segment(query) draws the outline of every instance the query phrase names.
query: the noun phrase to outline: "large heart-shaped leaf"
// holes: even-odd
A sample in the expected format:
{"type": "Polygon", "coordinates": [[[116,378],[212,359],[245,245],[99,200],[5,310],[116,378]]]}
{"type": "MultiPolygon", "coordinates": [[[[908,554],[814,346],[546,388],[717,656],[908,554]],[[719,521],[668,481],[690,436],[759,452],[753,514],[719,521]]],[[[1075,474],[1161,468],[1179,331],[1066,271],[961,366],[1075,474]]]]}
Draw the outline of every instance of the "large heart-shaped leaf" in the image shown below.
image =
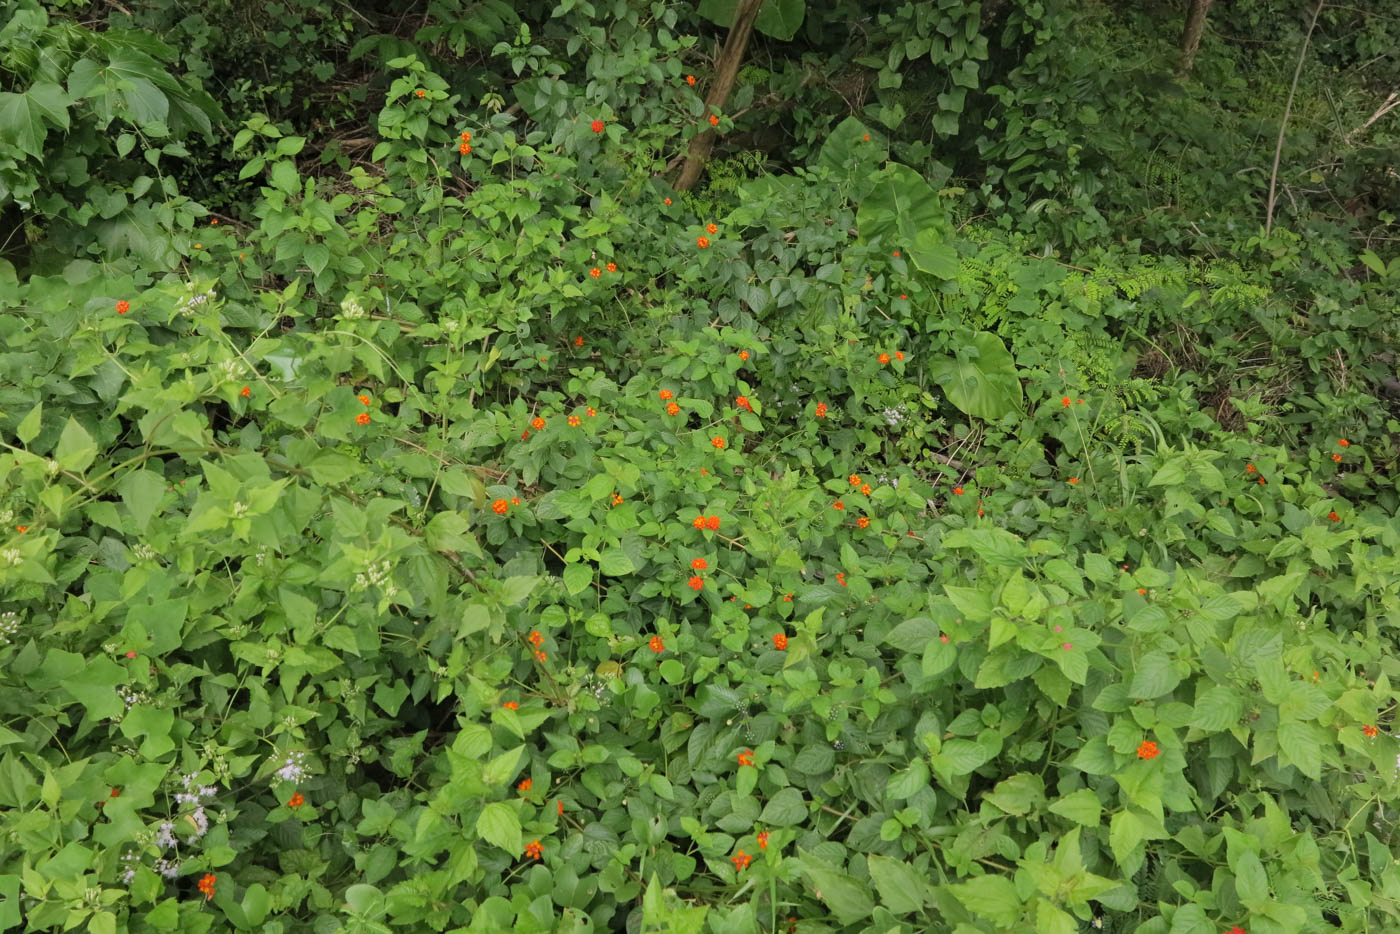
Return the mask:
{"type": "Polygon", "coordinates": [[[903,249],[918,268],[945,279],[955,278],[958,270],[956,251],[948,240],[952,233],[950,222],[934,190],[920,174],[906,166],[893,162],[874,176],[874,186],[861,203],[857,213],[857,223],[861,238],[868,242],[879,238],[887,245],[903,249]]]}
{"type": "Polygon", "coordinates": [[[1023,395],[1013,359],[1000,338],[989,332],[977,332],[956,358],[945,358],[934,361],[930,368],[931,374],[943,389],[949,400],[964,413],[986,419],[997,419],[1020,408],[1023,395]]]}

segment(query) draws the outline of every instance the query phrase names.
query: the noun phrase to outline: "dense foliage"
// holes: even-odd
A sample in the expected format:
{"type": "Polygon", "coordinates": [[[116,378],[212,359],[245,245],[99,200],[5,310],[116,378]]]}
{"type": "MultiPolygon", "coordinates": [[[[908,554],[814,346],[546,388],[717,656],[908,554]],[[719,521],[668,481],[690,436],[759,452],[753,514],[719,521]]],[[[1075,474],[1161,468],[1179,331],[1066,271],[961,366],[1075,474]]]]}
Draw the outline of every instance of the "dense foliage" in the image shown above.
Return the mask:
{"type": "Polygon", "coordinates": [[[1323,8],[1305,47],[1313,5],[1243,0],[1215,10],[1192,72],[1177,73],[1181,7],[1018,0],[856,3],[767,0],[725,106],[704,103],[736,0],[370,3],[0,0],[0,207],[10,226],[0,281],[0,931],[188,932],[589,931],[1279,934],[1400,928],[1400,688],[1400,380],[1397,140],[1400,21],[1384,2],[1323,8]],[[695,134],[719,135],[696,190],[667,185],[695,134]],[[1273,153],[1299,61],[1276,177],[1273,153]]]}

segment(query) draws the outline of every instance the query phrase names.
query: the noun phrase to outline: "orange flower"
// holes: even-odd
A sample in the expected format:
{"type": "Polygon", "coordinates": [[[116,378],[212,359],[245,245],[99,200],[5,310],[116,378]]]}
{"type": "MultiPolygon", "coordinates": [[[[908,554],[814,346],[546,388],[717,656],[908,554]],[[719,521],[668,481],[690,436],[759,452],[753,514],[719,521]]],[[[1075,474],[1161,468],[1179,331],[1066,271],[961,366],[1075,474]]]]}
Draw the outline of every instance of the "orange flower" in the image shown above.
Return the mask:
{"type": "Polygon", "coordinates": [[[871,486],[867,483],[861,486],[860,491],[862,495],[870,496],[872,490],[871,486]]]}
{"type": "Polygon", "coordinates": [[[686,83],[690,86],[694,86],[696,82],[695,75],[687,75],[685,78],[686,83]]]}
{"type": "Polygon", "coordinates": [[[301,807],[305,803],[305,799],[302,793],[296,791],[287,802],[287,806],[291,808],[301,807]]]}
{"type": "Polygon", "coordinates": [[[1336,511],[1329,511],[1328,518],[1332,522],[1339,521],[1340,517],[1336,511]]]}
{"type": "Polygon", "coordinates": [[[1344,459],[1340,453],[1334,453],[1331,455],[1333,462],[1340,462],[1344,459]]]}
{"type": "Polygon", "coordinates": [[[126,300],[122,300],[116,303],[115,308],[118,314],[125,315],[130,310],[130,303],[126,300]]]}
{"type": "Polygon", "coordinates": [[[605,125],[603,121],[594,119],[589,126],[594,134],[599,134],[604,131],[605,125]]]}
{"type": "Polygon", "coordinates": [[[770,833],[766,831],[761,831],[756,836],[757,841],[761,850],[766,850],[770,833]]]}
{"type": "Polygon", "coordinates": [[[512,710],[515,710],[519,708],[518,702],[512,701],[506,701],[503,705],[504,708],[512,710]]]}
{"type": "Polygon", "coordinates": [[[584,346],[584,338],[581,336],[576,336],[573,342],[574,346],[580,348],[584,346]]]}
{"type": "Polygon", "coordinates": [[[470,144],[464,141],[459,144],[459,153],[465,155],[470,154],[472,151],[470,144]]]}
{"type": "Polygon", "coordinates": [[[1346,438],[1342,438],[1338,440],[1338,445],[1342,447],[1349,447],[1350,443],[1346,438]]]}
{"type": "Polygon", "coordinates": [[[17,525],[16,528],[17,531],[22,534],[27,532],[27,525],[17,525]]]}
{"type": "Polygon", "coordinates": [[[788,637],[783,633],[777,633],[772,636],[772,639],[775,649],[782,651],[782,650],[786,650],[788,643],[788,637]]]}
{"type": "Polygon", "coordinates": [[[570,415],[567,420],[568,425],[571,427],[578,427],[581,423],[581,419],[575,415],[570,415]]]}
{"type": "Polygon", "coordinates": [[[464,130],[460,135],[460,139],[465,142],[472,140],[472,134],[464,130]]]}
{"type": "Polygon", "coordinates": [[[1246,472],[1252,474],[1257,472],[1256,466],[1252,464],[1248,464],[1246,467],[1246,472]]]}
{"type": "Polygon", "coordinates": [[[904,360],[904,355],[902,351],[896,351],[895,356],[896,360],[904,360]]]}
{"type": "Polygon", "coordinates": [[[741,871],[749,867],[752,861],[752,857],[740,849],[737,854],[731,859],[734,864],[736,869],[741,871]]]}
{"type": "Polygon", "coordinates": [[[1362,727],[1363,734],[1369,738],[1373,738],[1377,735],[1378,731],[1376,727],[1372,725],[1366,725],[1362,727]]]}
{"type": "Polygon", "coordinates": [[[890,356],[885,353],[881,353],[877,359],[880,364],[884,365],[890,363],[890,356]]]}
{"type": "Polygon", "coordinates": [[[952,490],[954,494],[959,496],[964,495],[964,491],[962,487],[956,487],[952,490]]]}
{"type": "Polygon", "coordinates": [[[528,439],[531,433],[527,430],[523,432],[520,436],[522,440],[528,439]]]}
{"type": "Polygon", "coordinates": [[[210,226],[216,226],[219,224],[219,220],[216,218],[210,221],[210,226]]]}
{"type": "Polygon", "coordinates": [[[526,845],[525,850],[527,856],[537,860],[542,859],[542,846],[537,839],[526,845]]]}
{"type": "Polygon", "coordinates": [[[744,408],[752,411],[752,407],[747,397],[742,395],[736,397],[735,401],[737,407],[744,408]]]}
{"type": "Polygon", "coordinates": [[[520,501],[518,497],[511,497],[511,504],[516,506],[520,505],[520,501]]]}
{"type": "Polygon", "coordinates": [[[547,653],[541,650],[537,650],[534,654],[536,660],[542,663],[547,660],[547,653]]]}
{"type": "Polygon", "coordinates": [[[1073,485],[1079,482],[1079,477],[1072,477],[1067,481],[1073,485]]]}
{"type": "Polygon", "coordinates": [[[833,508],[840,511],[845,509],[845,504],[840,500],[838,500],[833,503],[833,508]]]}
{"type": "Polygon", "coordinates": [[[696,241],[699,248],[704,249],[708,248],[710,241],[705,236],[699,236],[696,241]]]}
{"type": "Polygon", "coordinates": [[[613,506],[620,505],[624,502],[623,497],[619,494],[615,493],[612,498],[611,502],[613,506]]]}
{"type": "Polygon", "coordinates": [[[520,792],[528,792],[532,786],[532,779],[528,778],[525,778],[516,786],[520,792]]]}
{"type": "Polygon", "coordinates": [[[848,481],[851,486],[859,486],[861,482],[860,476],[856,474],[849,475],[848,481]]]}
{"type": "Polygon", "coordinates": [[[371,416],[367,413],[363,412],[359,414],[355,418],[356,423],[362,426],[368,424],[371,420],[371,416]]]}
{"type": "Polygon", "coordinates": [[[741,766],[753,766],[754,762],[752,758],[752,749],[746,749],[738,754],[738,764],[741,766]]]}
{"type": "Polygon", "coordinates": [[[704,580],[698,576],[692,576],[688,582],[690,587],[696,591],[703,589],[704,584],[704,580]]]}
{"type": "Polygon", "coordinates": [[[502,515],[508,511],[509,505],[505,499],[496,499],[492,505],[493,511],[502,515]]]}
{"type": "Polygon", "coordinates": [[[610,273],[615,273],[617,270],[617,266],[615,262],[610,262],[606,264],[606,270],[610,273]]]}
{"type": "Polygon", "coordinates": [[[421,89],[416,91],[416,96],[421,99],[425,96],[425,91],[421,89]]]}
{"type": "Polygon", "coordinates": [[[1262,486],[1266,485],[1266,480],[1262,477],[1261,476],[1258,480],[1258,485],[1262,486]]]}
{"type": "Polygon", "coordinates": [[[711,439],[712,446],[720,450],[724,449],[726,443],[724,437],[716,436],[711,439]]]}
{"type": "Polygon", "coordinates": [[[601,277],[601,271],[598,267],[594,267],[590,269],[590,275],[595,279],[601,277]]]}
{"type": "Polygon", "coordinates": [[[557,801],[557,807],[558,815],[562,816],[564,812],[564,804],[562,800],[557,801]]]}
{"type": "Polygon", "coordinates": [[[673,416],[679,413],[680,409],[679,404],[672,402],[667,405],[666,410],[668,414],[673,416]]]}
{"type": "Polygon", "coordinates": [[[537,648],[541,645],[544,640],[542,635],[536,630],[532,629],[529,635],[528,640],[531,644],[537,648]]]}
{"type": "Polygon", "coordinates": [[[1159,749],[1156,743],[1152,741],[1144,741],[1137,749],[1138,756],[1142,759],[1151,759],[1159,755],[1159,749]]]}
{"type": "Polygon", "coordinates": [[[741,361],[747,361],[750,355],[748,350],[741,350],[737,353],[741,361]]]}
{"type": "Polygon", "coordinates": [[[664,651],[665,647],[663,638],[659,635],[655,635],[649,639],[648,645],[652,651],[659,654],[664,651]]]}
{"type": "Polygon", "coordinates": [[[939,639],[942,644],[948,644],[950,641],[949,637],[945,632],[944,634],[940,634],[939,639]]]}
{"type": "Polygon", "coordinates": [[[247,398],[251,395],[251,390],[249,386],[244,386],[240,392],[240,396],[247,398]]]}
{"type": "Polygon", "coordinates": [[[789,593],[784,596],[784,602],[792,602],[794,595],[793,593],[789,593]]]}
{"type": "Polygon", "coordinates": [[[899,258],[901,254],[900,251],[896,250],[891,254],[896,258],[899,258]]]}
{"type": "Polygon", "coordinates": [[[864,134],[863,137],[863,141],[869,141],[870,139],[870,135],[868,134],[864,134]]]}
{"type": "Polygon", "coordinates": [[[538,431],[543,429],[546,424],[545,420],[541,417],[536,416],[531,422],[531,427],[538,431]]]}
{"type": "Polygon", "coordinates": [[[691,568],[695,570],[705,570],[708,566],[706,559],[700,558],[696,558],[691,561],[691,568]]]}
{"type": "Polygon", "coordinates": [[[826,417],[827,411],[827,407],[824,402],[817,403],[815,413],[817,417],[822,418],[826,417]]]}
{"type": "Polygon", "coordinates": [[[674,397],[672,392],[668,389],[662,389],[659,393],[659,398],[663,401],[669,400],[674,397]]]}
{"type": "Polygon", "coordinates": [[[698,530],[704,530],[706,523],[706,518],[702,515],[698,515],[692,522],[693,527],[698,530]]]}
{"type": "Polygon", "coordinates": [[[216,879],[216,875],[206,873],[199,881],[197,885],[199,891],[206,895],[207,900],[212,899],[215,889],[216,879]]]}
{"type": "Polygon", "coordinates": [[[364,394],[361,394],[356,397],[363,405],[368,406],[372,403],[369,396],[364,394]]]}
{"type": "Polygon", "coordinates": [[[720,121],[718,116],[712,114],[709,118],[709,123],[713,126],[718,126],[720,121]]]}
{"type": "Polygon", "coordinates": [[[672,204],[672,200],[668,197],[667,197],[663,199],[665,205],[669,206],[672,204]]]}
{"type": "Polygon", "coordinates": [[[716,234],[718,229],[716,224],[712,223],[709,223],[706,228],[707,232],[711,234],[716,234]]]}
{"type": "Polygon", "coordinates": [[[1137,592],[1138,592],[1139,595],[1145,595],[1147,591],[1143,588],[1139,588],[1137,592]]]}
{"type": "Polygon", "coordinates": [[[863,516],[857,519],[857,525],[862,529],[869,528],[870,521],[868,517],[863,516]]]}
{"type": "Polygon", "coordinates": [[[588,417],[594,417],[596,414],[595,408],[589,407],[585,410],[588,417]]]}
{"type": "Polygon", "coordinates": [[[718,516],[710,516],[706,518],[706,528],[712,531],[716,531],[720,528],[721,520],[718,516]]]}

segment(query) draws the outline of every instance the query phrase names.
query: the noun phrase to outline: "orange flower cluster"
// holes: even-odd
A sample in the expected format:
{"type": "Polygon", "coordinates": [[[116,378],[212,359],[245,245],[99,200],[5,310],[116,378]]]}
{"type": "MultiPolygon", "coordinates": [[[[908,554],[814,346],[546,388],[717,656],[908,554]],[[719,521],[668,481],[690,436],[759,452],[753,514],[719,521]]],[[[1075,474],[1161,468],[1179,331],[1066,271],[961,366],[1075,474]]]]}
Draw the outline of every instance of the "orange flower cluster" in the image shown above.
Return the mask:
{"type": "Polygon", "coordinates": [[[751,749],[746,749],[739,753],[737,759],[739,766],[753,766],[754,762],[751,749]]]}
{"type": "Polygon", "coordinates": [[[737,870],[741,871],[749,867],[752,861],[752,857],[741,849],[735,856],[731,858],[737,870]]]}
{"type": "Polygon", "coordinates": [[[520,792],[524,793],[529,791],[532,786],[532,779],[526,778],[518,783],[517,787],[520,792]]]}
{"type": "Polygon", "coordinates": [[[541,860],[543,848],[538,839],[537,839],[526,845],[525,850],[527,856],[536,860],[541,860]]]}
{"type": "Polygon", "coordinates": [[[287,806],[290,808],[294,808],[302,806],[305,802],[305,798],[301,792],[295,792],[287,802],[287,806]]]}
{"type": "Polygon", "coordinates": [[[707,529],[713,531],[718,531],[721,521],[718,516],[709,516],[699,515],[692,522],[693,527],[699,530],[707,529]]]}
{"type": "Polygon", "coordinates": [[[199,891],[205,894],[207,900],[212,899],[215,891],[216,877],[214,874],[205,874],[199,881],[197,885],[199,891]]]}
{"type": "Polygon", "coordinates": [[[1160,750],[1155,742],[1151,741],[1145,741],[1137,748],[1137,754],[1140,759],[1152,759],[1159,755],[1160,750]]]}
{"type": "Polygon", "coordinates": [[[514,710],[518,709],[519,705],[518,702],[512,701],[507,701],[502,704],[505,709],[514,710]]]}
{"type": "Polygon", "coordinates": [[[126,300],[117,301],[115,308],[118,314],[125,315],[130,309],[130,303],[126,300]]]}
{"type": "Polygon", "coordinates": [[[704,581],[700,576],[693,576],[689,579],[688,583],[691,588],[697,591],[703,589],[704,581]]]}
{"type": "Polygon", "coordinates": [[[499,515],[503,515],[508,511],[509,505],[505,499],[498,499],[493,502],[492,507],[493,511],[499,515]]]}
{"type": "Polygon", "coordinates": [[[815,414],[817,418],[824,418],[827,414],[827,406],[823,401],[816,404],[815,414]]]}
{"type": "Polygon", "coordinates": [[[663,637],[656,635],[649,639],[648,644],[652,651],[659,654],[664,651],[665,647],[663,637]]]}
{"type": "Polygon", "coordinates": [[[355,417],[356,423],[362,426],[370,423],[371,417],[368,413],[362,412],[355,417]]]}
{"type": "Polygon", "coordinates": [[[726,442],[724,438],[719,436],[716,436],[711,439],[712,446],[719,450],[723,450],[726,446],[726,442]]]}
{"type": "Polygon", "coordinates": [[[538,631],[532,629],[529,635],[528,640],[535,648],[539,648],[542,644],[544,640],[543,636],[538,631]]]}
{"type": "Polygon", "coordinates": [[[772,636],[772,640],[775,648],[780,651],[786,650],[788,643],[788,637],[783,633],[777,633],[772,636]]]}
{"type": "Polygon", "coordinates": [[[1362,727],[1363,734],[1369,738],[1374,738],[1378,733],[1377,728],[1373,725],[1366,725],[1362,727]]]}

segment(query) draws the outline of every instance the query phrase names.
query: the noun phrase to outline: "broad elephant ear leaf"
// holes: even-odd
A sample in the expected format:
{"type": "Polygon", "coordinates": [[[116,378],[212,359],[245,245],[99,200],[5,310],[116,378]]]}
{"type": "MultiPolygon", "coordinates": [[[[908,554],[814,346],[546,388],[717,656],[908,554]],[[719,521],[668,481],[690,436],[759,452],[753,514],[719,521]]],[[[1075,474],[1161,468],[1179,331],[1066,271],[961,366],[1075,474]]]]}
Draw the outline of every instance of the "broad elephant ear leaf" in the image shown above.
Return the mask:
{"type": "Polygon", "coordinates": [[[953,404],[966,414],[990,420],[998,419],[1011,412],[1019,410],[1023,399],[1023,393],[1013,358],[999,337],[989,332],[977,332],[967,347],[972,352],[961,354],[962,358],[940,358],[931,364],[931,374],[953,404]]]}
{"type": "MultiPolygon", "coordinates": [[[[765,0],[753,25],[762,34],[784,41],[792,39],[805,17],[805,0],[765,0]]],[[[733,23],[740,0],[702,0],[698,9],[698,14],[723,27],[730,27],[733,23]]]]}
{"type": "Polygon", "coordinates": [[[957,254],[950,240],[952,233],[951,224],[937,194],[924,178],[912,168],[896,163],[892,163],[872,176],[873,186],[858,208],[857,223],[861,239],[869,243],[879,238],[887,247],[905,250],[917,268],[944,279],[955,278],[958,271],[957,254]]]}

